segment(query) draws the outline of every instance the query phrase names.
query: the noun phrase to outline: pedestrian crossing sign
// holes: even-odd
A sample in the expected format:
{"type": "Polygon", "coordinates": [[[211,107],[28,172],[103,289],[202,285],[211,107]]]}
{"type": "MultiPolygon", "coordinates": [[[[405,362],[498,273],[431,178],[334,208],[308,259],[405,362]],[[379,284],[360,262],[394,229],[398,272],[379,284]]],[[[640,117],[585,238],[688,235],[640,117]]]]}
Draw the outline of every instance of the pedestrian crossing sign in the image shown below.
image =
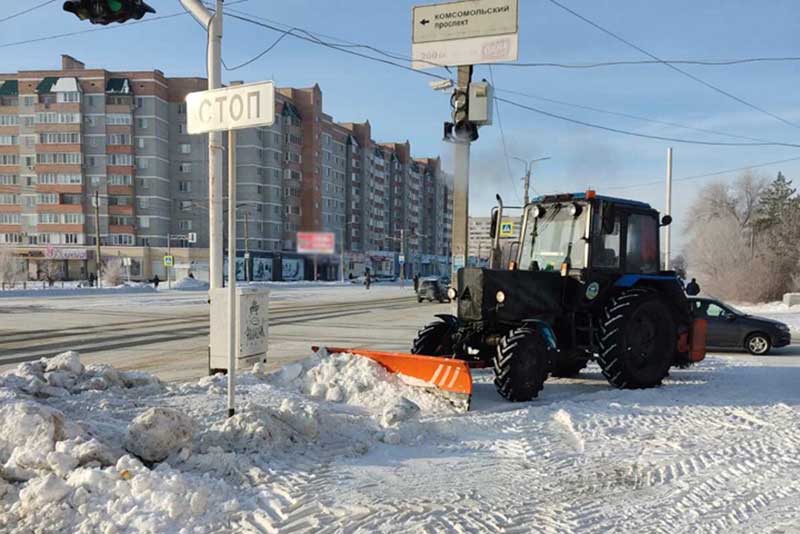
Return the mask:
{"type": "Polygon", "coordinates": [[[512,237],[513,235],[514,226],[513,222],[505,221],[500,224],[500,237],[512,237]]]}
{"type": "Polygon", "coordinates": [[[174,256],[170,255],[165,255],[163,258],[163,265],[166,267],[172,267],[174,264],[174,256]]]}

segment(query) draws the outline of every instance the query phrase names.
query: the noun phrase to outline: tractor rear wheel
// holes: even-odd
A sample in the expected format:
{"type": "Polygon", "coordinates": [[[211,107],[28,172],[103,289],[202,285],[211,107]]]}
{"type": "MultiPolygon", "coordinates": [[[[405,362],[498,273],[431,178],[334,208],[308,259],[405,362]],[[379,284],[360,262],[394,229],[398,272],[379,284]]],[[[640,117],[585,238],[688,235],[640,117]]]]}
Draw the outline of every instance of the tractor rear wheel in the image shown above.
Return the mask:
{"type": "Polygon", "coordinates": [[[440,320],[430,323],[420,330],[413,342],[411,350],[412,354],[435,356],[453,356],[455,352],[453,339],[456,329],[454,325],[443,320],[440,320]]]}
{"type": "Polygon", "coordinates": [[[618,388],[646,388],[658,386],[667,375],[676,351],[677,333],[672,313],[660,293],[643,289],[632,289],[624,292],[609,301],[603,309],[600,331],[598,363],[610,384],[618,388]]]}
{"type": "Polygon", "coordinates": [[[534,328],[526,326],[510,330],[501,340],[497,347],[497,352],[494,358],[495,385],[499,394],[506,399],[513,402],[521,402],[528,401],[538,396],[547,378],[550,365],[550,347],[541,333],[534,328]]]}

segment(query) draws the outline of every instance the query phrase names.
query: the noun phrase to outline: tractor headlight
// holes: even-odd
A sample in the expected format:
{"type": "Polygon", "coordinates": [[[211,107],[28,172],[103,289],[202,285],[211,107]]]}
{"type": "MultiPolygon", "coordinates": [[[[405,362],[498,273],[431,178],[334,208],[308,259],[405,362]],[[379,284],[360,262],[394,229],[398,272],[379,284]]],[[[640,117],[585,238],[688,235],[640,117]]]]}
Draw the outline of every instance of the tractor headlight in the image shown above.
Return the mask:
{"type": "Polygon", "coordinates": [[[543,217],[545,213],[545,209],[539,205],[535,205],[532,209],[531,213],[534,218],[538,218],[543,217]]]}
{"type": "Polygon", "coordinates": [[[582,206],[576,203],[574,203],[570,205],[569,212],[572,217],[578,217],[582,212],[582,206]]]}
{"type": "Polygon", "coordinates": [[[455,288],[451,287],[450,286],[447,290],[447,294],[448,298],[452,300],[456,299],[457,295],[457,292],[455,288]]]}
{"type": "Polygon", "coordinates": [[[586,288],[585,295],[588,300],[592,300],[598,296],[600,287],[598,282],[591,282],[586,288]]]}
{"type": "Polygon", "coordinates": [[[506,297],[505,293],[501,290],[498,290],[495,295],[497,303],[501,304],[505,301],[506,297]]]}

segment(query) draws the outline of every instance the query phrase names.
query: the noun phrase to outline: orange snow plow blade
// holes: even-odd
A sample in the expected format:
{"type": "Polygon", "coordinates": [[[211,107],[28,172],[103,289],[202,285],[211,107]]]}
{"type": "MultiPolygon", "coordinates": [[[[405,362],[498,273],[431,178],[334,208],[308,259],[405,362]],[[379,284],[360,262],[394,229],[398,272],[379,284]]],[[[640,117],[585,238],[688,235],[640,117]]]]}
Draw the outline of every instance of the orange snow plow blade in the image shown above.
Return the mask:
{"type": "MultiPolygon", "coordinates": [[[[468,410],[473,387],[472,378],[468,364],[461,360],[405,353],[381,351],[357,348],[323,347],[329,353],[350,353],[371,359],[380,364],[390,372],[398,375],[409,385],[432,388],[446,392],[446,396],[456,404],[468,410]]],[[[318,351],[321,347],[312,347],[313,351],[318,351]]]]}

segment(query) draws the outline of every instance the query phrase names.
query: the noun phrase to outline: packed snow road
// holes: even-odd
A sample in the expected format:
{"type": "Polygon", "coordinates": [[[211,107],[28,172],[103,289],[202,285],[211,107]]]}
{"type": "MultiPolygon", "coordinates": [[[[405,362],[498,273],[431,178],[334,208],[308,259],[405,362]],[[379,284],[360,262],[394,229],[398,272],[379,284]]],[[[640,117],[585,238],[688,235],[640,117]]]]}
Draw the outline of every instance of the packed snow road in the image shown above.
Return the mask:
{"type": "MultiPolygon", "coordinates": [[[[84,293],[70,297],[39,290],[22,297],[14,297],[15,292],[7,292],[0,300],[0,367],[54,355],[67,347],[80,351],[87,362],[107,363],[122,369],[146,370],[165,380],[197,379],[207,374],[208,318],[207,292],[203,291],[165,291],[141,293],[84,293]]],[[[293,284],[272,289],[270,300],[270,343],[268,364],[273,369],[305,354],[312,343],[341,344],[405,350],[420,324],[428,320],[434,308],[446,313],[446,306],[418,305],[409,286],[377,285],[368,291],[359,286],[293,284]]]]}
{"type": "Polygon", "coordinates": [[[345,355],[313,357],[269,375],[259,368],[240,377],[238,414],[225,419],[225,379],[220,375],[188,384],[163,384],[141,373],[120,373],[101,365],[82,366],[75,355],[63,355],[54,361],[26,362],[0,379],[0,461],[4,462],[0,484],[0,530],[14,532],[593,532],[800,532],[800,362],[764,366],[750,358],[713,357],[691,369],[674,371],[661,388],[628,392],[611,389],[593,366],[581,379],[548,381],[540,399],[522,405],[500,402],[487,374],[478,374],[472,412],[458,414],[449,403],[422,389],[409,387],[367,359],[345,355]]]}

